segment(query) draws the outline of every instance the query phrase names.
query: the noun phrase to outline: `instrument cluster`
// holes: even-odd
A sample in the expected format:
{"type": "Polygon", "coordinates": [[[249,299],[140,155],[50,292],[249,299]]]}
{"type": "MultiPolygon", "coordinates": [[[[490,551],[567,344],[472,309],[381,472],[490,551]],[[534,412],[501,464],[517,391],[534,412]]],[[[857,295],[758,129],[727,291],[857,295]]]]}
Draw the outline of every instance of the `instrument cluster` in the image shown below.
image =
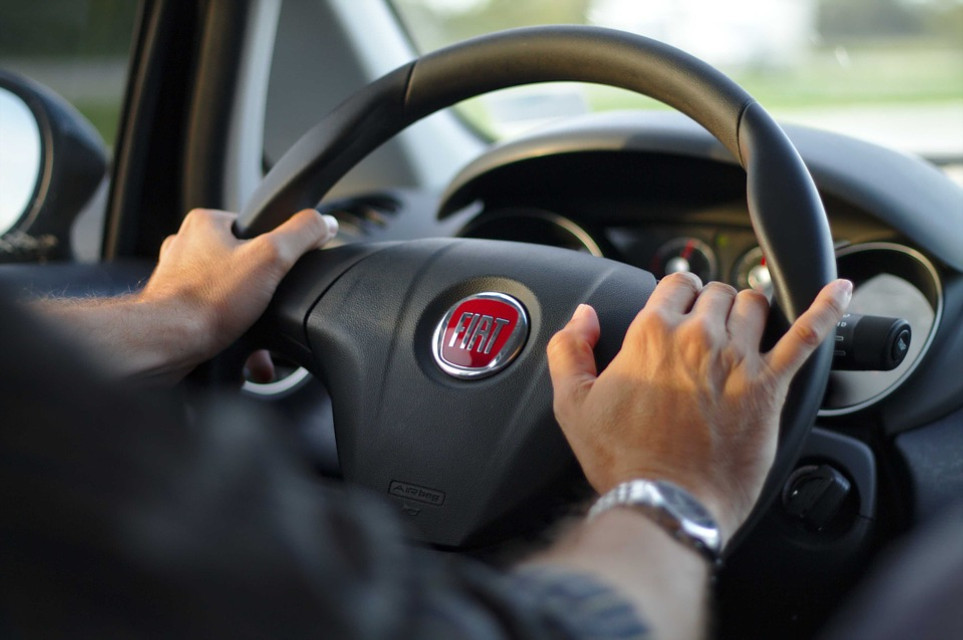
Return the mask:
{"type": "Polygon", "coordinates": [[[716,225],[666,225],[654,224],[590,228],[562,215],[540,209],[512,208],[488,212],[472,220],[459,234],[468,237],[536,243],[571,249],[618,260],[651,272],[657,279],[678,271],[694,272],[703,282],[724,281],[739,289],[753,288],[772,298],[772,283],[763,253],[750,229],[742,227],[724,227],[716,225]]]}
{"type": "Polygon", "coordinates": [[[750,288],[755,289],[772,298],[772,283],[763,253],[750,229],[712,226],[665,226],[653,225],[644,227],[617,227],[605,229],[604,233],[615,252],[610,256],[651,272],[657,279],[679,271],[695,273],[703,282],[720,281],[728,283],[740,290],[750,288]]]}
{"type": "MultiPolygon", "coordinates": [[[[589,253],[621,261],[648,271],[658,278],[680,271],[695,273],[703,282],[716,281],[727,282],[739,290],[752,288],[772,299],[773,286],[765,256],[749,226],[694,222],[687,224],[673,224],[653,221],[633,224],[584,225],[556,213],[534,208],[507,208],[482,213],[462,229],[461,236],[545,244],[589,253]]],[[[937,329],[942,311],[942,286],[938,271],[926,256],[914,249],[894,241],[837,238],[837,265],[840,276],[851,279],[856,285],[850,311],[855,313],[903,318],[911,325],[913,338],[907,357],[897,368],[890,371],[833,371],[821,414],[826,416],[847,414],[871,406],[898,388],[915,368],[927,350],[937,329]]]]}

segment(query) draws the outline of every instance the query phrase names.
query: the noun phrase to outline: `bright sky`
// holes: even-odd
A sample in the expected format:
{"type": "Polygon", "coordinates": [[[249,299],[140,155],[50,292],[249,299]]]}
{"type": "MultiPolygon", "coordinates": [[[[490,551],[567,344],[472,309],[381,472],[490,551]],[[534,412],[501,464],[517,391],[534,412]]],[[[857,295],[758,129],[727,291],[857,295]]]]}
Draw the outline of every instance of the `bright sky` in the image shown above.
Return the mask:
{"type": "Polygon", "coordinates": [[[488,0],[421,0],[422,4],[436,12],[443,13],[460,13],[479,5],[483,4],[488,0]]]}
{"type": "MultiPolygon", "coordinates": [[[[727,13],[741,13],[761,7],[765,10],[765,5],[770,4],[767,0],[731,0],[727,2],[721,2],[717,0],[695,0],[691,2],[684,0],[670,0],[667,4],[697,4],[710,11],[715,7],[722,9],[727,13]]],[[[449,12],[461,12],[486,3],[489,0],[421,0],[422,4],[436,11],[449,12]]],[[[653,13],[652,5],[658,3],[651,0],[620,0],[629,10],[633,8],[653,13]]],[[[904,4],[910,5],[917,4],[923,5],[939,2],[955,2],[963,5],[963,0],[899,0],[904,4]]],[[[811,0],[801,0],[801,1],[808,4],[811,0]]],[[[799,3],[800,0],[791,0],[789,1],[799,3]]]]}
{"type": "Polygon", "coordinates": [[[816,0],[732,0],[725,2],[712,0],[595,0],[589,12],[589,20],[595,24],[634,31],[664,41],[717,65],[738,65],[764,60],[777,64],[790,62],[810,45],[815,32],[816,0]]]}

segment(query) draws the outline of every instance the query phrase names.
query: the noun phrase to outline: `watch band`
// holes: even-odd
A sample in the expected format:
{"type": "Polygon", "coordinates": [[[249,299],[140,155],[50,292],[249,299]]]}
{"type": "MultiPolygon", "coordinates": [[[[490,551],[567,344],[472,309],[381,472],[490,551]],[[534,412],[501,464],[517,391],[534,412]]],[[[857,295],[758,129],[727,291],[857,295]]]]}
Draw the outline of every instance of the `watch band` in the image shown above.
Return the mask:
{"type": "Polygon", "coordinates": [[[711,514],[699,501],[683,488],[669,481],[636,479],[622,483],[601,496],[590,509],[587,516],[590,521],[609,509],[616,507],[629,507],[645,515],[665,530],[676,540],[701,554],[716,567],[721,563],[722,540],[719,528],[711,514]]]}

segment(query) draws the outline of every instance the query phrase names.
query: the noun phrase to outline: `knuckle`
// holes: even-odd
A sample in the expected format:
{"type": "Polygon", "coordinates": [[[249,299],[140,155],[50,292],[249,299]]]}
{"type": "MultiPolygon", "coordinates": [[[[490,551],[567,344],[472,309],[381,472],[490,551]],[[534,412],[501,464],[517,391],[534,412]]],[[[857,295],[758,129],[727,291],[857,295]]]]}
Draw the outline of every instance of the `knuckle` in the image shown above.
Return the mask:
{"type": "Polygon", "coordinates": [[[676,286],[681,286],[686,287],[697,293],[702,290],[703,284],[700,278],[692,272],[679,271],[665,276],[661,281],[676,286]]]}
{"type": "Polygon", "coordinates": [[[802,343],[809,347],[815,348],[821,343],[822,338],[810,325],[802,323],[797,323],[792,326],[792,330],[796,338],[802,343]]]}
{"type": "Polygon", "coordinates": [[[550,359],[558,357],[563,351],[567,351],[571,342],[571,337],[567,329],[562,329],[551,337],[547,345],[546,350],[547,354],[550,359]]]}
{"type": "Polygon", "coordinates": [[[715,322],[708,318],[703,316],[692,317],[680,327],[679,331],[680,339],[689,344],[695,344],[701,347],[709,347],[714,345],[719,341],[720,333],[720,329],[715,322]]]}
{"type": "Polygon", "coordinates": [[[184,217],[182,221],[182,227],[188,228],[199,223],[203,217],[205,212],[201,209],[196,208],[190,210],[184,217]]]}
{"type": "Polygon", "coordinates": [[[626,342],[636,344],[642,344],[650,337],[661,338],[671,331],[675,323],[672,313],[660,307],[652,307],[644,310],[638,314],[628,330],[626,336],[626,342]]]}
{"type": "Polygon", "coordinates": [[[281,247],[274,237],[266,234],[257,237],[251,240],[251,246],[256,252],[259,259],[264,262],[271,264],[284,262],[285,257],[281,247]]]}
{"type": "Polygon", "coordinates": [[[188,213],[186,217],[196,221],[213,218],[217,212],[214,210],[202,208],[193,208],[188,213]]]}
{"type": "Polygon", "coordinates": [[[763,308],[768,311],[770,304],[768,298],[762,293],[754,289],[745,289],[736,293],[736,297],[746,301],[752,304],[763,308]]]}
{"type": "Polygon", "coordinates": [[[738,295],[738,291],[733,287],[726,283],[715,281],[706,284],[703,290],[711,290],[720,294],[726,295],[734,298],[738,295]]]}
{"type": "Polygon", "coordinates": [[[175,242],[176,236],[172,234],[167,236],[162,242],[160,248],[160,254],[164,254],[170,249],[171,245],[175,242]]]}
{"type": "Polygon", "coordinates": [[[218,220],[226,215],[225,212],[220,212],[215,210],[199,208],[195,208],[190,210],[184,218],[182,224],[183,229],[184,228],[210,227],[215,225],[218,220]]]}
{"type": "Polygon", "coordinates": [[[664,331],[670,328],[674,323],[675,314],[663,307],[651,307],[643,310],[637,317],[637,321],[635,324],[639,329],[648,331],[653,330],[660,331],[664,331]]]}

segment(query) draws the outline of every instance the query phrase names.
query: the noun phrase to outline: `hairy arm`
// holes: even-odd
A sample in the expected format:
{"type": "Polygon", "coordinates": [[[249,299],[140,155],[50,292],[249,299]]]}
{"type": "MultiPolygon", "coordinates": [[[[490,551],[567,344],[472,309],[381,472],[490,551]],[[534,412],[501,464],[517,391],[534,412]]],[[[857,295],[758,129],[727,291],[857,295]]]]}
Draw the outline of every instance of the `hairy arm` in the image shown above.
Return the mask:
{"type": "MultiPolygon", "coordinates": [[[[637,478],[668,480],[688,490],[713,513],[727,541],[744,522],[756,502],[776,451],[779,417],[791,379],[813,351],[832,331],[850,301],[852,284],[838,280],[826,286],[814,302],[768,354],[758,351],[769,306],[764,297],[752,291],[738,292],[722,283],[703,284],[687,273],[665,277],[628,330],[620,353],[599,376],[592,351],[599,337],[599,320],[591,307],[580,305],[569,324],[552,339],[548,350],[557,419],[591,485],[602,495],[622,482],[637,478]]],[[[557,565],[588,573],[617,588],[645,616],[659,638],[700,638],[705,628],[708,567],[702,556],[675,541],[662,528],[631,508],[615,508],[578,527],[531,563],[557,565]]]]}
{"type": "MultiPolygon", "coordinates": [[[[67,299],[46,299],[33,303],[43,313],[54,320],[62,331],[94,350],[111,372],[127,377],[175,382],[238,339],[263,313],[281,279],[304,253],[322,246],[337,233],[337,221],[310,209],[301,211],[274,230],[250,240],[237,240],[230,229],[236,215],[229,212],[197,209],[187,214],[178,233],[167,238],[162,246],[158,265],[144,288],[136,294],[109,298],[67,299]]],[[[251,362],[263,368],[270,365],[262,356],[251,362]]]]}

